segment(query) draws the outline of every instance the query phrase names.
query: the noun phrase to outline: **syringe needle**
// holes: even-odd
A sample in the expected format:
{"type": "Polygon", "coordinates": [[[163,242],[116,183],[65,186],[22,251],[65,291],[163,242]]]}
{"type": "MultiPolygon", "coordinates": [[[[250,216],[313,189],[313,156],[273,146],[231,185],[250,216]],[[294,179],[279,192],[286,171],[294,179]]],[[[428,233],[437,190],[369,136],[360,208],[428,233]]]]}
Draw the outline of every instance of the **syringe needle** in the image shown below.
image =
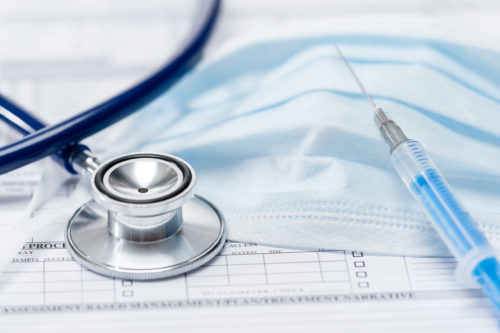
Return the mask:
{"type": "Polygon", "coordinates": [[[357,76],[347,60],[340,49],[337,45],[334,45],[340,57],[343,61],[353,76],[361,90],[373,106],[375,108],[377,108],[377,106],[370,95],[369,95],[367,91],[357,76]]]}
{"type": "Polygon", "coordinates": [[[398,125],[379,107],[375,103],[354,71],[338,46],[334,45],[339,55],[357,83],[360,88],[364,94],[374,107],[375,121],[379,130],[387,143],[390,147],[391,151],[397,146],[403,142],[407,141],[408,139],[404,133],[398,125]]]}

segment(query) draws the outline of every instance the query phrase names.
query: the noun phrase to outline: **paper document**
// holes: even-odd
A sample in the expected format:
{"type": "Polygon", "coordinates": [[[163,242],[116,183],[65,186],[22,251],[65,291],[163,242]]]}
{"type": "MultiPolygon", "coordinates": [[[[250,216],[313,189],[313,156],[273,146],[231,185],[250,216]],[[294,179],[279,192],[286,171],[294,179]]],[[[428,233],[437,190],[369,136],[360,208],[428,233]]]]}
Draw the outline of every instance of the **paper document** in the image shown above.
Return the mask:
{"type": "MultiPolygon", "coordinates": [[[[107,278],[85,270],[70,257],[62,240],[44,240],[36,238],[27,245],[0,276],[0,326],[28,323],[56,316],[56,320],[70,316],[79,319],[78,324],[87,329],[102,329],[107,325],[122,325],[131,328],[121,317],[148,317],[153,328],[170,327],[170,322],[163,317],[203,313],[202,317],[193,322],[187,320],[177,322],[179,330],[209,323],[217,330],[224,327],[228,321],[245,322],[247,326],[241,331],[254,331],[260,326],[275,327],[275,331],[293,331],[307,322],[314,322],[315,330],[326,330],[333,327],[345,329],[380,327],[386,329],[410,328],[440,331],[447,327],[459,331],[492,332],[496,330],[496,318],[491,306],[478,290],[466,290],[455,283],[453,277],[455,262],[452,258],[419,258],[375,256],[357,252],[335,251],[304,251],[273,248],[252,244],[228,243],[222,253],[207,265],[193,272],[168,280],[144,282],[107,278]],[[104,316],[108,319],[107,323],[96,320],[104,316]],[[303,319],[297,322],[297,311],[303,319]],[[232,317],[224,316],[229,311],[232,317]]],[[[59,324],[53,322],[37,327],[37,331],[55,329],[59,324]]],[[[17,331],[34,329],[30,325],[11,327],[17,331]]]]}

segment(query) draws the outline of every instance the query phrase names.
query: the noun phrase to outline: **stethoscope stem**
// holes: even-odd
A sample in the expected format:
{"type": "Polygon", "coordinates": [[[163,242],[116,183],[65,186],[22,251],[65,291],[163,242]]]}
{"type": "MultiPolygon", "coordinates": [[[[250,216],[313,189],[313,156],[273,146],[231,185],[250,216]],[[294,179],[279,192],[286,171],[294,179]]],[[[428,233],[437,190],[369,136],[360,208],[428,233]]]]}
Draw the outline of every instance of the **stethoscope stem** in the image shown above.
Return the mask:
{"type": "Polygon", "coordinates": [[[79,149],[69,158],[69,162],[73,170],[77,172],[77,173],[90,179],[95,172],[101,164],[99,160],[92,154],[87,150],[79,149]]]}

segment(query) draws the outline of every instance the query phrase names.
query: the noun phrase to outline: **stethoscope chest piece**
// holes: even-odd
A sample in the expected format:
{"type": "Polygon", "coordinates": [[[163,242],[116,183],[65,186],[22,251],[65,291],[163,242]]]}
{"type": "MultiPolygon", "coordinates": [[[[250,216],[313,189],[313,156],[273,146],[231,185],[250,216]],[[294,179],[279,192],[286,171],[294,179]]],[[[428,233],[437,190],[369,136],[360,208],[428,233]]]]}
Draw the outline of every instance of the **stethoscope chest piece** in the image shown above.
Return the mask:
{"type": "Polygon", "coordinates": [[[83,205],[70,220],[65,234],[69,250],[75,259],[84,266],[98,273],[119,278],[145,280],[170,277],[187,272],[200,266],[212,259],[223,247],[225,240],[225,223],[222,215],[211,203],[199,196],[193,195],[195,176],[193,169],[184,161],[171,155],[138,153],[118,157],[104,163],[95,171],[91,181],[95,199],[83,205]]]}

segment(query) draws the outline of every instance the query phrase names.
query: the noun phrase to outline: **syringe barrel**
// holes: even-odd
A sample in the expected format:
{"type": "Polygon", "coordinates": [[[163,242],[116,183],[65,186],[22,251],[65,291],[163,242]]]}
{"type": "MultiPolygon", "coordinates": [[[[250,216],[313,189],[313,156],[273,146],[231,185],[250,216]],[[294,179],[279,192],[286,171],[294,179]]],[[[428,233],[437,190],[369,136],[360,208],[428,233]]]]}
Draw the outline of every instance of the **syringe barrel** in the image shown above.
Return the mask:
{"type": "Polygon", "coordinates": [[[459,261],[472,252],[489,252],[491,248],[487,240],[479,228],[477,223],[452,193],[448,184],[420,143],[414,140],[407,140],[394,148],[391,154],[391,160],[394,167],[414,197],[422,206],[436,229],[450,250],[459,261]]]}
{"type": "Polygon", "coordinates": [[[414,140],[407,140],[396,146],[392,151],[391,156],[392,164],[416,200],[422,205],[435,228],[456,258],[458,262],[455,274],[458,281],[470,287],[479,286],[487,297],[491,300],[497,311],[500,312],[500,264],[495,251],[481,232],[477,223],[453,195],[448,184],[426,152],[420,143],[414,140]]]}

